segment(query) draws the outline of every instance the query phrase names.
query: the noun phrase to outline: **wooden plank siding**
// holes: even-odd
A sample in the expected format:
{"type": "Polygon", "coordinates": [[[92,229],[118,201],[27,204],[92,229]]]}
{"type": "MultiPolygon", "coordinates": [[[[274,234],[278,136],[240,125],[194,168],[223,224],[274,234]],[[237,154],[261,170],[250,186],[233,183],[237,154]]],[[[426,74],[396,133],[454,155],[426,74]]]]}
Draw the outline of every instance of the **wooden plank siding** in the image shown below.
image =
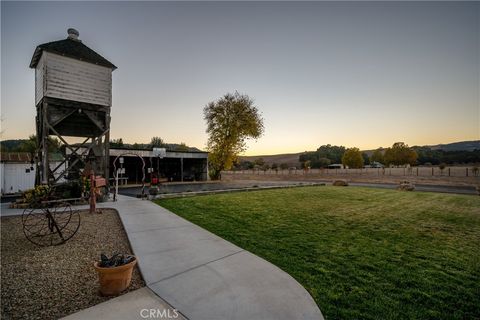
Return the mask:
{"type": "Polygon", "coordinates": [[[44,73],[45,72],[44,55],[42,55],[35,70],[35,105],[37,105],[43,97],[45,88],[44,73]]]}
{"type": "Polygon", "coordinates": [[[112,79],[112,70],[109,68],[78,60],[47,52],[43,52],[42,56],[36,68],[36,100],[37,104],[43,96],[106,106],[111,106],[112,93],[111,89],[112,79]],[[43,89],[40,94],[40,86],[43,77],[43,89]]]}

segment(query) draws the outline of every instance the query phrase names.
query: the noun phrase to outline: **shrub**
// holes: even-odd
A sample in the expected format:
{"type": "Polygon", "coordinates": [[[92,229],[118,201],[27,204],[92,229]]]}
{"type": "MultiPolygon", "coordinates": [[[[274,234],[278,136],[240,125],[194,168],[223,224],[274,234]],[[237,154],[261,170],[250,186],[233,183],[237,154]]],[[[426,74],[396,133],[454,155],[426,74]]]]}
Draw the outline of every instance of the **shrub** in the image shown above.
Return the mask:
{"type": "Polygon", "coordinates": [[[402,181],[397,188],[397,190],[404,191],[412,191],[416,188],[415,187],[412,182],[406,181],[402,181]]]}
{"type": "Polygon", "coordinates": [[[342,163],[344,166],[348,166],[350,168],[362,168],[364,163],[364,158],[363,160],[362,154],[358,148],[350,148],[345,151],[345,152],[342,158],[342,163]]]}
{"type": "Polygon", "coordinates": [[[50,187],[47,185],[39,185],[32,189],[30,189],[25,191],[22,196],[25,202],[26,202],[32,205],[36,203],[38,203],[46,198],[50,193],[50,187]]]}

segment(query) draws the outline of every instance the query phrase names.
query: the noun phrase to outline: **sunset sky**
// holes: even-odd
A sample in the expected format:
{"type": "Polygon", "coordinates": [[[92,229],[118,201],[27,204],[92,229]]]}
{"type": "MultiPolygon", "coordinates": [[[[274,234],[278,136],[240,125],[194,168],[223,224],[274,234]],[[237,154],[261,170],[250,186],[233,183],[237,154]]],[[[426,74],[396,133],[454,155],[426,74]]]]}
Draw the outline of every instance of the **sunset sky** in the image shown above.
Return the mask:
{"type": "Polygon", "coordinates": [[[297,152],[315,149],[326,143],[369,149],[390,145],[401,140],[412,146],[480,139],[480,2],[179,2],[9,2],[1,1],[1,92],[2,139],[25,138],[34,133],[34,71],[28,67],[35,48],[39,44],[66,38],[68,27],[77,28],[81,41],[119,67],[113,73],[112,138],[122,138],[126,142],[148,142],[152,136],[161,136],[166,142],[181,143],[204,149],[207,139],[202,112],[204,105],[228,92],[238,91],[252,97],[265,118],[265,135],[256,142],[249,141],[247,155],[297,152]]]}

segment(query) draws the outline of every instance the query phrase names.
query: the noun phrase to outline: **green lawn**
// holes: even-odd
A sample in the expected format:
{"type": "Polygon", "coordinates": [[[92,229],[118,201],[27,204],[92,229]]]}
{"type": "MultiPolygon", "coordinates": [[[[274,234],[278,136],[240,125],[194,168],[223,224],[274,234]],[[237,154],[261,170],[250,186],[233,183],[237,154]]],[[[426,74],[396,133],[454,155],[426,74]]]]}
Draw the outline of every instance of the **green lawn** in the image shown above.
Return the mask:
{"type": "Polygon", "coordinates": [[[155,201],[160,205],[237,245],[266,259],[290,274],[308,290],[319,306],[326,319],[480,319],[480,197],[348,187],[303,187],[161,200],[155,201]]]}

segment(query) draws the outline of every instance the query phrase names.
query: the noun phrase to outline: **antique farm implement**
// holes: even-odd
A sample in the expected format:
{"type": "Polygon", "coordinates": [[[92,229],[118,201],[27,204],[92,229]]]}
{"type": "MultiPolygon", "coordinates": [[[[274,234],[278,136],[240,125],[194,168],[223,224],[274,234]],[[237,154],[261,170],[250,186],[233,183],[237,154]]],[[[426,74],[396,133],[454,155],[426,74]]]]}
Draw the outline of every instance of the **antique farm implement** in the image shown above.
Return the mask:
{"type": "Polygon", "coordinates": [[[75,235],[80,226],[80,216],[78,210],[72,210],[71,206],[68,202],[69,199],[55,200],[51,196],[32,203],[32,208],[25,209],[22,216],[23,231],[27,239],[33,243],[40,246],[45,246],[58,245],[64,243],[75,235]]]}

